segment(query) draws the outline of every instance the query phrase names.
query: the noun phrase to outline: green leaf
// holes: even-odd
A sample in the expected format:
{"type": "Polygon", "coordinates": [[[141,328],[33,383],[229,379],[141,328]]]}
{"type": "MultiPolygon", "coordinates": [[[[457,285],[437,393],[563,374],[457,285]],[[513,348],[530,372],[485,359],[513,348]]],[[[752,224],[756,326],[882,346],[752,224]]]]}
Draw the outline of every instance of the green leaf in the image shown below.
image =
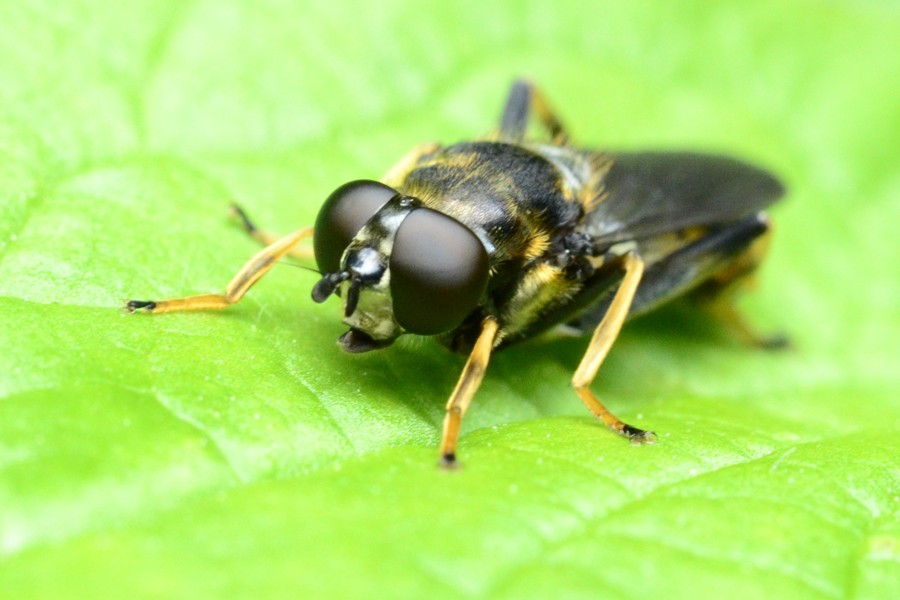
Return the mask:
{"type": "Polygon", "coordinates": [[[277,2],[4,3],[0,15],[0,598],[392,597],[485,598],[605,597],[886,598],[900,597],[900,343],[900,276],[897,82],[900,78],[900,14],[893,2],[629,3],[363,3],[305,6],[277,2]],[[450,474],[434,467],[443,406],[464,361],[430,341],[405,343],[371,355],[343,356],[333,342],[342,331],[336,305],[309,302],[314,273],[279,266],[237,306],[219,314],[124,315],[120,300],[218,291],[256,247],[226,217],[227,204],[238,201],[260,223],[282,232],[311,223],[327,193],[350,178],[377,177],[415,143],[473,138],[492,128],[510,81],[524,74],[539,82],[579,142],[590,146],[703,149],[740,155],[782,174],[791,192],[773,213],[778,230],[758,288],[741,305],[760,328],[789,331],[797,349],[782,354],[747,350],[685,308],[668,309],[627,326],[593,387],[618,415],[661,434],[656,446],[632,447],[593,422],[568,385],[586,340],[541,340],[498,354],[464,424],[460,448],[465,467],[450,474]]]}

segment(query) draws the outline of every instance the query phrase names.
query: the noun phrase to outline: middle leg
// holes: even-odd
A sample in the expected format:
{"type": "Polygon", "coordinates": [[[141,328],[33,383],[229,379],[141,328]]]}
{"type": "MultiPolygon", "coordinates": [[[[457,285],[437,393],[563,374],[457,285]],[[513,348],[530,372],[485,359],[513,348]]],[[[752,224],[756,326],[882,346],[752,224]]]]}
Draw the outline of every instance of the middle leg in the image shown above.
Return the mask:
{"type": "Polygon", "coordinates": [[[622,421],[606,408],[591,391],[589,387],[618,335],[627,316],[644,270],[644,264],[638,255],[632,252],[626,255],[624,264],[625,274],[602,320],[595,330],[587,350],[572,379],[572,384],[579,396],[591,412],[600,419],[613,431],[631,439],[633,443],[653,443],[657,438],[653,432],[641,430],[622,421]]]}

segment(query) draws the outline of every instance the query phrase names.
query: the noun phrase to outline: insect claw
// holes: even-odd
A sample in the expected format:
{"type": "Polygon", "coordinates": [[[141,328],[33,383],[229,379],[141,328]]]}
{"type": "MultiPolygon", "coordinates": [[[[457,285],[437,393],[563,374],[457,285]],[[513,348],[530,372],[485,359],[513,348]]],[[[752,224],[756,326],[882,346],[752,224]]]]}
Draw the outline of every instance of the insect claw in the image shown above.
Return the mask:
{"type": "Polygon", "coordinates": [[[656,443],[658,439],[657,434],[651,431],[645,431],[640,435],[629,438],[632,445],[651,445],[656,443]]]}
{"type": "Polygon", "coordinates": [[[139,310],[145,309],[152,312],[156,307],[156,301],[148,301],[128,300],[125,302],[124,309],[129,313],[133,313],[139,310]]]}
{"type": "Polygon", "coordinates": [[[443,454],[439,462],[439,466],[444,470],[449,471],[453,471],[461,469],[461,465],[456,458],[455,453],[443,454]]]}
{"type": "Polygon", "coordinates": [[[763,338],[759,340],[759,347],[764,350],[775,351],[792,350],[794,346],[789,338],[783,334],[776,334],[763,338]]]}
{"type": "Polygon", "coordinates": [[[619,434],[629,439],[633,445],[654,444],[657,440],[657,435],[653,432],[640,429],[624,423],[622,429],[614,429],[619,434]]]}

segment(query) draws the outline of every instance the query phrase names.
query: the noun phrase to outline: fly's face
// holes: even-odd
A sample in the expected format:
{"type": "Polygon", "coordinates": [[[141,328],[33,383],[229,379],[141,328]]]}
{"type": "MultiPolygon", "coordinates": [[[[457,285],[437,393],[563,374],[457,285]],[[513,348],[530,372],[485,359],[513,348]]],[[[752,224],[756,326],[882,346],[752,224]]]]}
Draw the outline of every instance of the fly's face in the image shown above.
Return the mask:
{"type": "Polygon", "coordinates": [[[330,195],[320,212],[315,225],[314,248],[316,260],[323,277],[313,288],[312,297],[317,302],[323,302],[334,292],[342,298],[344,321],[351,329],[338,340],[346,352],[363,352],[387,346],[403,333],[433,335],[450,331],[459,326],[484,301],[489,274],[488,254],[479,238],[462,223],[442,213],[423,206],[416,198],[405,196],[380,182],[361,180],[343,185],[330,195]]]}

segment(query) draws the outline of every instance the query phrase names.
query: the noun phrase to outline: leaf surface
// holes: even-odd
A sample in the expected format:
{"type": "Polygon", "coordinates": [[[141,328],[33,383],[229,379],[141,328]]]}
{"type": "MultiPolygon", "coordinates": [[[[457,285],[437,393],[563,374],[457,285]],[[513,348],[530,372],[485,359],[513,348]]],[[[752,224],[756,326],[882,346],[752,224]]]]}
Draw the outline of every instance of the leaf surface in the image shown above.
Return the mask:
{"type": "Polygon", "coordinates": [[[898,196],[900,13],[889,1],[736,5],[696,0],[667,7],[637,3],[471,3],[422,6],[401,1],[299,7],[281,2],[8,3],[0,8],[0,537],[0,598],[373,597],[495,598],[598,597],[887,598],[900,596],[900,393],[898,196]],[[120,301],[218,291],[256,247],[225,217],[228,203],[240,203],[260,224],[282,232],[311,223],[327,193],[350,178],[376,178],[416,142],[470,139],[493,127],[510,81],[523,73],[540,83],[578,142],[592,147],[705,149],[744,157],[780,173],[791,193],[773,212],[777,233],[758,288],[741,305],[760,328],[788,331],[797,349],[776,355],[746,349],[683,306],[645,317],[626,327],[593,387],[622,418],[661,434],[655,446],[632,447],[594,423],[567,384],[587,340],[538,340],[498,354],[463,426],[461,470],[450,474],[434,468],[443,407],[464,360],[427,340],[361,356],[341,355],[333,340],[343,331],[336,306],[308,300],[315,274],[280,265],[237,306],[218,314],[124,315],[120,301]]]}

